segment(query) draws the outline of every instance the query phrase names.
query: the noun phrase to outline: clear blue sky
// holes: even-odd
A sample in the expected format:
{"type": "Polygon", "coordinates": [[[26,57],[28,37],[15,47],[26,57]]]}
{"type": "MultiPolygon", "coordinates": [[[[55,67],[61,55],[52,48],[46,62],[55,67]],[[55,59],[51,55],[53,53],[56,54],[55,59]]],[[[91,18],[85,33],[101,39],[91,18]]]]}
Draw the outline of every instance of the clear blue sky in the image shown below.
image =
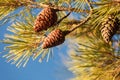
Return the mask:
{"type": "MultiPolygon", "coordinates": [[[[49,62],[45,62],[45,60],[43,63],[39,63],[37,59],[34,61],[33,62],[31,58],[30,60],[24,69],[23,67],[22,67],[18,69],[14,64],[7,63],[5,58],[3,58],[1,57],[5,54],[0,54],[0,79],[3,80],[69,80],[67,79],[73,76],[71,72],[69,72],[65,66],[63,64],[59,55],[60,54],[66,54],[66,46],[63,45],[62,50],[61,52],[60,52],[55,49],[54,51],[54,55],[53,59],[50,59],[49,62]]],[[[7,25],[2,25],[4,26],[0,27],[0,39],[1,41],[4,37],[5,32],[6,34],[6,29],[9,24],[5,24],[7,25]]],[[[3,49],[5,45],[5,44],[0,43],[0,52],[4,50],[3,49]]]]}

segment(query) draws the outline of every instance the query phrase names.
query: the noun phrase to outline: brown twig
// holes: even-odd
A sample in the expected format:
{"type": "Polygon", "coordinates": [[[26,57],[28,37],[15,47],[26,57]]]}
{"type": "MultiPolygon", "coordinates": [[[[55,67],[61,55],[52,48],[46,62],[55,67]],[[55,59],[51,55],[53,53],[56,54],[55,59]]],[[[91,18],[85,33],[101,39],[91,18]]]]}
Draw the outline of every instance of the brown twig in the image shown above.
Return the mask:
{"type": "Polygon", "coordinates": [[[33,2],[29,2],[29,5],[27,5],[31,8],[44,8],[49,6],[49,7],[59,11],[63,11],[76,12],[82,12],[89,13],[89,10],[85,10],[77,8],[67,7],[60,6],[54,5],[47,3],[49,4],[45,3],[47,4],[43,3],[33,2]]]}
{"type": "Polygon", "coordinates": [[[68,31],[67,31],[66,35],[75,30],[79,27],[87,22],[90,18],[92,14],[93,10],[93,9],[92,5],[91,5],[89,0],[86,0],[86,3],[87,1],[89,8],[90,6],[90,12],[88,16],[86,16],[88,17],[83,20],[80,21],[82,22],[75,27],[68,31]]]}
{"type": "Polygon", "coordinates": [[[68,13],[68,14],[59,20],[56,24],[58,24],[70,15],[71,12],[68,13]]]}

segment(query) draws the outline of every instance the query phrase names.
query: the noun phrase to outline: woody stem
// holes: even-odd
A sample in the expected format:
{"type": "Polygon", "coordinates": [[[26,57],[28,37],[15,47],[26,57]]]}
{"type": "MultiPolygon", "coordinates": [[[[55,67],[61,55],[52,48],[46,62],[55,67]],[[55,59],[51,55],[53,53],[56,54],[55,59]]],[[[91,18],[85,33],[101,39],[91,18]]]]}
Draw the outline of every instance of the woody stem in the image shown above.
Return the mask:
{"type": "Polygon", "coordinates": [[[80,27],[82,25],[86,23],[90,18],[92,14],[93,10],[93,9],[92,5],[91,5],[89,0],[86,0],[86,3],[87,1],[89,8],[90,6],[90,12],[88,16],[84,19],[80,22],[82,23],[80,23],[75,27],[68,31],[70,32],[68,34],[73,31],[80,27]]]}

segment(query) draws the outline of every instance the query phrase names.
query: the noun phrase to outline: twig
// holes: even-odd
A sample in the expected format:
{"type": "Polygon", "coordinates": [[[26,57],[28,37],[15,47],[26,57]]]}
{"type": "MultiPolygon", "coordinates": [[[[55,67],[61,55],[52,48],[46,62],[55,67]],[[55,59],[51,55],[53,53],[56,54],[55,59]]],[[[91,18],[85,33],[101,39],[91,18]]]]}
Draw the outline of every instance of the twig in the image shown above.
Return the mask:
{"type": "Polygon", "coordinates": [[[77,29],[79,27],[87,22],[90,18],[92,14],[93,10],[93,8],[89,1],[90,0],[86,0],[86,3],[87,1],[89,8],[90,6],[90,12],[88,16],[88,17],[81,21],[82,22],[75,27],[68,31],[69,32],[65,34],[68,34],[73,31],[77,29]]]}
{"type": "Polygon", "coordinates": [[[49,4],[45,3],[47,4],[43,3],[33,2],[29,2],[29,5],[27,5],[31,8],[44,8],[49,6],[49,7],[59,11],[63,11],[76,12],[82,12],[89,13],[90,11],[89,10],[85,10],[77,8],[73,8],[69,7],[70,8],[61,6],[54,5],[47,3],[49,4]]]}
{"type": "Polygon", "coordinates": [[[47,3],[45,4],[46,3],[41,3],[30,1],[24,1],[26,2],[22,1],[24,2],[20,1],[22,2],[18,1],[16,4],[16,2],[12,3],[7,4],[9,3],[5,4],[7,3],[0,3],[1,5],[0,6],[4,6],[15,7],[21,7],[22,6],[32,8],[44,8],[49,6],[49,7],[54,9],[58,11],[63,11],[76,12],[83,12],[88,13],[91,11],[87,10],[80,9],[78,8],[66,7],[54,5],[51,4],[51,5],[47,3]],[[15,3],[15,4],[14,5],[14,3],[15,3]]]}
{"type": "Polygon", "coordinates": [[[68,13],[68,14],[59,20],[56,24],[58,24],[63,20],[69,16],[71,12],[68,13]]]}
{"type": "MultiPolygon", "coordinates": [[[[54,24],[54,26],[57,25],[59,25],[60,21],[61,22],[70,15],[71,12],[68,13],[68,14],[63,17],[58,21],[54,24]]],[[[71,6],[70,3],[69,5],[68,3],[70,9],[71,6]]]]}

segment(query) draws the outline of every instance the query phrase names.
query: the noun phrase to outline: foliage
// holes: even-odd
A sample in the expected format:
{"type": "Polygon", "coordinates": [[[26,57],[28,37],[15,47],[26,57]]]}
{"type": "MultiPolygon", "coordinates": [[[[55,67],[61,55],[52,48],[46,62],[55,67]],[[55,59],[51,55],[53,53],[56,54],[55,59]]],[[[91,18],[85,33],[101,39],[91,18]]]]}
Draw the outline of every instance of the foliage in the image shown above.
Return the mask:
{"type": "Polygon", "coordinates": [[[23,0],[21,1],[23,2],[21,2],[17,0],[6,0],[2,1],[4,0],[0,0],[0,26],[1,26],[6,23],[10,21],[10,20],[13,21],[19,16],[23,16],[21,15],[25,14],[26,10],[28,10],[28,7],[27,9],[22,6],[25,6],[29,4],[25,1],[23,0]],[[19,13],[15,13],[15,11],[17,12],[19,13]],[[8,6],[9,6],[9,7],[8,8],[8,6]],[[21,9],[22,8],[24,9],[21,9]]]}
{"type": "Polygon", "coordinates": [[[82,39],[77,39],[78,43],[77,47],[73,49],[74,48],[70,48],[70,52],[68,53],[71,53],[70,56],[71,61],[67,63],[70,67],[69,69],[73,71],[77,76],[76,78],[72,79],[73,80],[80,80],[78,79],[87,80],[102,80],[104,78],[106,80],[114,80],[115,76],[118,76],[119,70],[118,72],[119,67],[120,57],[118,55],[120,54],[119,51],[117,51],[113,48],[117,45],[111,46],[106,44],[103,40],[99,39],[99,37],[95,36],[92,34],[87,37],[85,37],[85,41],[83,43],[82,39]],[[99,45],[96,45],[97,44],[99,45]]]}
{"type": "MultiPolygon", "coordinates": [[[[104,21],[106,16],[110,15],[114,15],[116,17],[120,20],[120,1],[118,0],[65,0],[67,1],[61,0],[3,0],[5,1],[0,0],[0,25],[2,26],[11,20],[12,20],[12,24],[6,28],[10,32],[8,32],[3,40],[0,41],[3,43],[8,45],[6,46],[5,47],[5,52],[9,54],[4,55],[3,57],[7,58],[8,62],[10,62],[14,64],[18,67],[23,66],[25,66],[28,61],[32,56],[33,60],[34,60],[39,57],[39,59],[40,63],[45,57],[48,61],[52,54],[53,48],[46,49],[42,49],[40,45],[44,42],[43,41],[48,34],[55,29],[60,29],[63,31],[67,31],[70,32],[65,34],[67,34],[66,39],[69,39],[75,37],[74,42],[76,45],[71,44],[72,45],[68,53],[69,55],[70,61],[67,61],[67,65],[70,71],[71,70],[75,75],[75,77],[71,80],[119,80],[120,74],[120,69],[119,65],[120,61],[119,36],[119,29],[117,32],[113,37],[110,43],[105,43],[101,35],[100,30],[102,21],[104,21]],[[57,13],[58,17],[58,21],[50,28],[46,30],[44,30],[40,32],[36,32],[33,30],[34,22],[38,12],[36,11],[40,11],[42,7],[43,9],[48,6],[58,11],[57,13]],[[68,12],[71,12],[70,16],[69,16],[68,12]],[[77,20],[75,16],[75,15],[77,15],[77,20]]],[[[69,44],[68,44],[69,47],[71,45],[69,44]]]]}

